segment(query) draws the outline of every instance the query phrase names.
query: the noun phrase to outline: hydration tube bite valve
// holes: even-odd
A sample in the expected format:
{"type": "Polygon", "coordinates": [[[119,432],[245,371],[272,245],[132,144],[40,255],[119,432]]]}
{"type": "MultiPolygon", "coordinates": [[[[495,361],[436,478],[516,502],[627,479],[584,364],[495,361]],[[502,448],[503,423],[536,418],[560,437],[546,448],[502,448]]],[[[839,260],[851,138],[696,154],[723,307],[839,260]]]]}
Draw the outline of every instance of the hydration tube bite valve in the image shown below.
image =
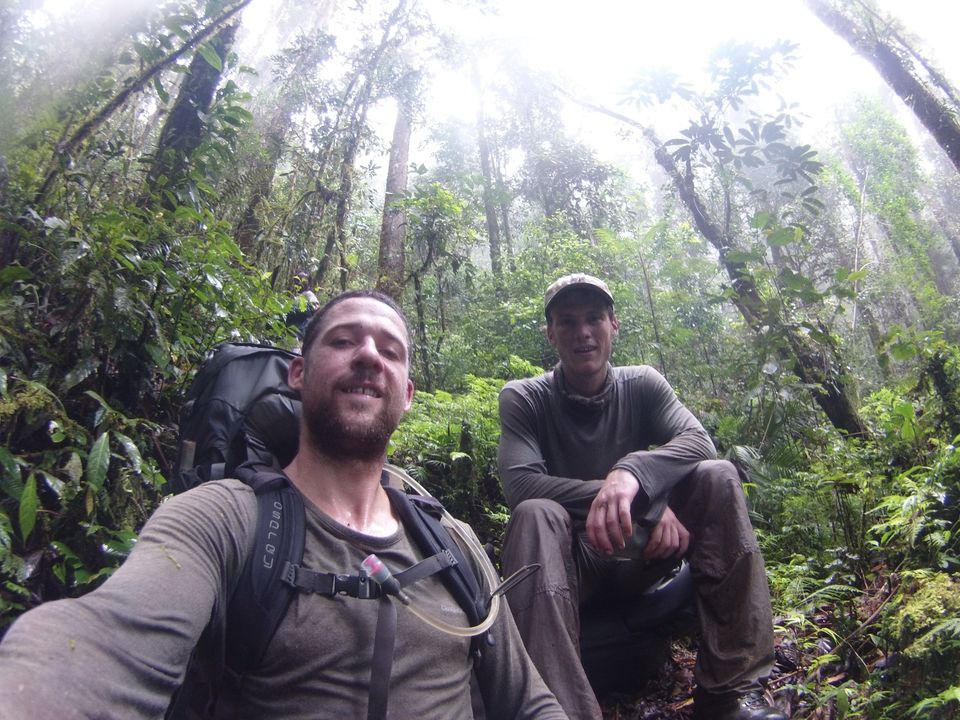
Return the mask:
{"type": "Polygon", "coordinates": [[[405,605],[409,606],[410,602],[408,597],[402,590],[398,581],[378,557],[374,554],[370,554],[362,561],[361,566],[366,573],[382,588],[385,593],[395,596],[405,605]]]}
{"type": "MultiPolygon", "coordinates": [[[[398,581],[375,555],[370,555],[361,564],[364,571],[388,594],[397,597],[411,613],[441,632],[460,637],[473,637],[486,632],[496,621],[500,610],[501,592],[491,592],[486,617],[476,625],[460,626],[444,620],[439,613],[434,616],[424,608],[419,607],[415,597],[411,599],[401,588],[398,581]]],[[[480,582],[488,588],[499,588],[501,581],[489,558],[474,536],[453,519],[446,510],[441,509],[446,528],[452,533],[462,549],[466,551],[480,576],[480,582]]],[[[405,485],[424,497],[432,497],[425,489],[404,471],[387,463],[383,470],[401,487],[405,485]]]]}

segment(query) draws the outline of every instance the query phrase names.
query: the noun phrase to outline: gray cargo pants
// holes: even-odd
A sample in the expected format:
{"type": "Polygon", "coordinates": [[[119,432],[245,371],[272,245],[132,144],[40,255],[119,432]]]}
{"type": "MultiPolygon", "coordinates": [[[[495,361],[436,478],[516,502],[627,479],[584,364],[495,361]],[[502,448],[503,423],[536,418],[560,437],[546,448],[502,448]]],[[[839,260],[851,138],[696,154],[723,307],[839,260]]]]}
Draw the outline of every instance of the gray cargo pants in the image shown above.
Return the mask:
{"type": "MultiPolygon", "coordinates": [[[[700,630],[695,676],[698,686],[707,693],[742,692],[755,688],[759,679],[768,675],[773,663],[773,631],[769,591],[762,558],[748,514],[740,481],[735,468],[728,461],[703,461],[672,493],[669,506],[692,535],[687,557],[695,583],[700,630]]],[[[520,503],[513,511],[504,540],[502,563],[504,577],[526,564],[541,563],[542,570],[506,593],[526,648],[545,681],[571,719],[601,719],[600,708],[580,662],[580,606],[590,598],[596,604],[600,593],[615,593],[619,599],[648,585],[650,571],[641,560],[618,560],[600,556],[574,529],[569,514],[555,501],[534,498],[520,503]]]]}

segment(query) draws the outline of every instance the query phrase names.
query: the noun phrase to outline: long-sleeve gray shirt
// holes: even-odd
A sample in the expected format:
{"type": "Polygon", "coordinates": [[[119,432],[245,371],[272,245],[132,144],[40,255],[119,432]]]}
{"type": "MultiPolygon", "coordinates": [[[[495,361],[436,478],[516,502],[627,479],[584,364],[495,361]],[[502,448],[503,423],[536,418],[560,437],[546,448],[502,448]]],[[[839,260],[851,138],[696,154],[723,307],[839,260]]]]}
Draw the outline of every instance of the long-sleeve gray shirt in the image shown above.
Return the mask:
{"type": "MultiPolygon", "coordinates": [[[[207,623],[224,624],[226,604],[240,576],[256,524],[257,500],[246,484],[231,480],[207,483],[162,505],[145,527],[131,556],[101,588],[79,599],[47,603],[25,614],[13,625],[0,645],[0,719],[42,718],[162,718],[207,623]]],[[[235,718],[352,718],[366,715],[378,602],[338,596],[334,598],[297,593],[258,668],[244,678],[240,697],[234,699],[235,718]]],[[[471,718],[470,673],[475,671],[490,718],[566,718],[527,657],[509,611],[503,610],[491,631],[496,643],[483,643],[483,659],[474,667],[468,638],[454,637],[432,628],[400,606],[389,698],[389,718],[471,718]]],[[[406,568],[422,557],[402,529],[386,539],[362,535],[339,525],[307,502],[304,566],[322,571],[354,575],[365,556],[374,551],[393,573],[406,568]]],[[[435,576],[410,588],[424,608],[456,624],[464,624],[461,610],[435,576]]]]}
{"type": "Polygon", "coordinates": [[[700,461],[716,457],[712,442],[698,420],[679,400],[663,376],[650,366],[609,367],[605,386],[597,397],[583,398],[567,393],[556,370],[531,379],[508,382],[499,397],[501,429],[498,464],[505,495],[511,508],[529,498],[549,498],[564,506],[576,522],[582,523],[607,474],[614,468],[622,468],[637,476],[641,489],[632,509],[634,520],[648,526],[657,523],[668,501],[669,493],[700,461]]]}

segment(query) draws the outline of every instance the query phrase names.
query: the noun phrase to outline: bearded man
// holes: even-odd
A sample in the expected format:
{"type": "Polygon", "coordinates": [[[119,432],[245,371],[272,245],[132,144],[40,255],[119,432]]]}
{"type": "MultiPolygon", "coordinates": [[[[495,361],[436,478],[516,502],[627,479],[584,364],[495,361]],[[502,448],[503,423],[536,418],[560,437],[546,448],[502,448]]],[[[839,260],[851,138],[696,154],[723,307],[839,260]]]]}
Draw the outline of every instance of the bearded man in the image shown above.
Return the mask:
{"type": "MultiPolygon", "coordinates": [[[[83,598],[47,603],[25,614],[12,626],[0,647],[0,718],[163,718],[202,636],[211,625],[223,630],[226,609],[252,547],[259,505],[251,488],[235,479],[207,482],[164,503],[148,521],[131,556],[103,586],[83,598]]],[[[335,297],[315,314],[306,331],[302,355],[291,363],[288,383],[302,394],[298,452],[283,473],[304,500],[306,533],[302,565],[348,576],[373,552],[393,572],[416,565],[425,555],[409,537],[381,482],[387,444],[402,415],[410,408],[415,388],[409,376],[409,335],[403,313],[390,298],[372,291],[354,291],[335,297]]],[[[379,680],[370,663],[378,637],[378,604],[354,597],[296,593],[260,661],[216,700],[215,716],[239,718],[372,718],[371,686],[379,680]]],[[[397,616],[387,704],[378,713],[396,718],[471,718],[471,678],[475,676],[490,718],[566,718],[527,657],[508,612],[500,613],[478,660],[470,639],[442,632],[401,608],[397,616]]],[[[463,623],[463,612],[434,574],[416,584],[420,611],[463,623]]]]}

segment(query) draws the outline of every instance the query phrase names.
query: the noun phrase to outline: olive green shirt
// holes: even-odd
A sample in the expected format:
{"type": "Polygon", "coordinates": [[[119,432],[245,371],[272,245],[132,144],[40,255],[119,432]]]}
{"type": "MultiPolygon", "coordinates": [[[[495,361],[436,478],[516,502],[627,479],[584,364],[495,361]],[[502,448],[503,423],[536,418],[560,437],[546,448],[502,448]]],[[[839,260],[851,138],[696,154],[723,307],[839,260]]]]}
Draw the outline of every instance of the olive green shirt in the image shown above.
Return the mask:
{"type": "Polygon", "coordinates": [[[534,378],[508,382],[499,395],[501,437],[498,452],[498,463],[505,496],[511,508],[529,498],[554,499],[568,511],[575,522],[583,524],[593,500],[611,469],[622,468],[636,476],[641,487],[632,509],[634,520],[650,527],[660,519],[672,489],[703,460],[716,458],[714,446],[698,419],[680,402],[666,379],[651,366],[609,366],[605,385],[595,397],[581,397],[565,390],[560,365],[558,369],[534,378]]]}
{"type": "MultiPolygon", "coordinates": [[[[130,557],[103,586],[83,598],[47,603],[27,613],[12,626],[0,647],[0,718],[162,718],[183,676],[192,652],[208,623],[224,625],[226,606],[251,547],[258,507],[254,492],[237,480],[210,482],[165,502],[147,523],[130,557]]],[[[236,718],[365,718],[378,603],[344,596],[330,597],[297,593],[258,668],[243,679],[238,696],[230,701],[236,718]]],[[[527,657],[508,611],[503,607],[491,632],[494,644],[483,643],[483,659],[474,666],[469,638],[455,637],[434,629],[400,605],[389,696],[389,718],[472,718],[470,682],[474,670],[490,718],[566,718],[527,657]]],[[[401,529],[391,537],[377,538],[352,532],[307,503],[304,566],[316,570],[356,575],[363,558],[373,551],[395,573],[423,558],[401,529]]],[[[462,611],[435,575],[412,586],[408,593],[428,612],[463,626],[462,611]]]]}

